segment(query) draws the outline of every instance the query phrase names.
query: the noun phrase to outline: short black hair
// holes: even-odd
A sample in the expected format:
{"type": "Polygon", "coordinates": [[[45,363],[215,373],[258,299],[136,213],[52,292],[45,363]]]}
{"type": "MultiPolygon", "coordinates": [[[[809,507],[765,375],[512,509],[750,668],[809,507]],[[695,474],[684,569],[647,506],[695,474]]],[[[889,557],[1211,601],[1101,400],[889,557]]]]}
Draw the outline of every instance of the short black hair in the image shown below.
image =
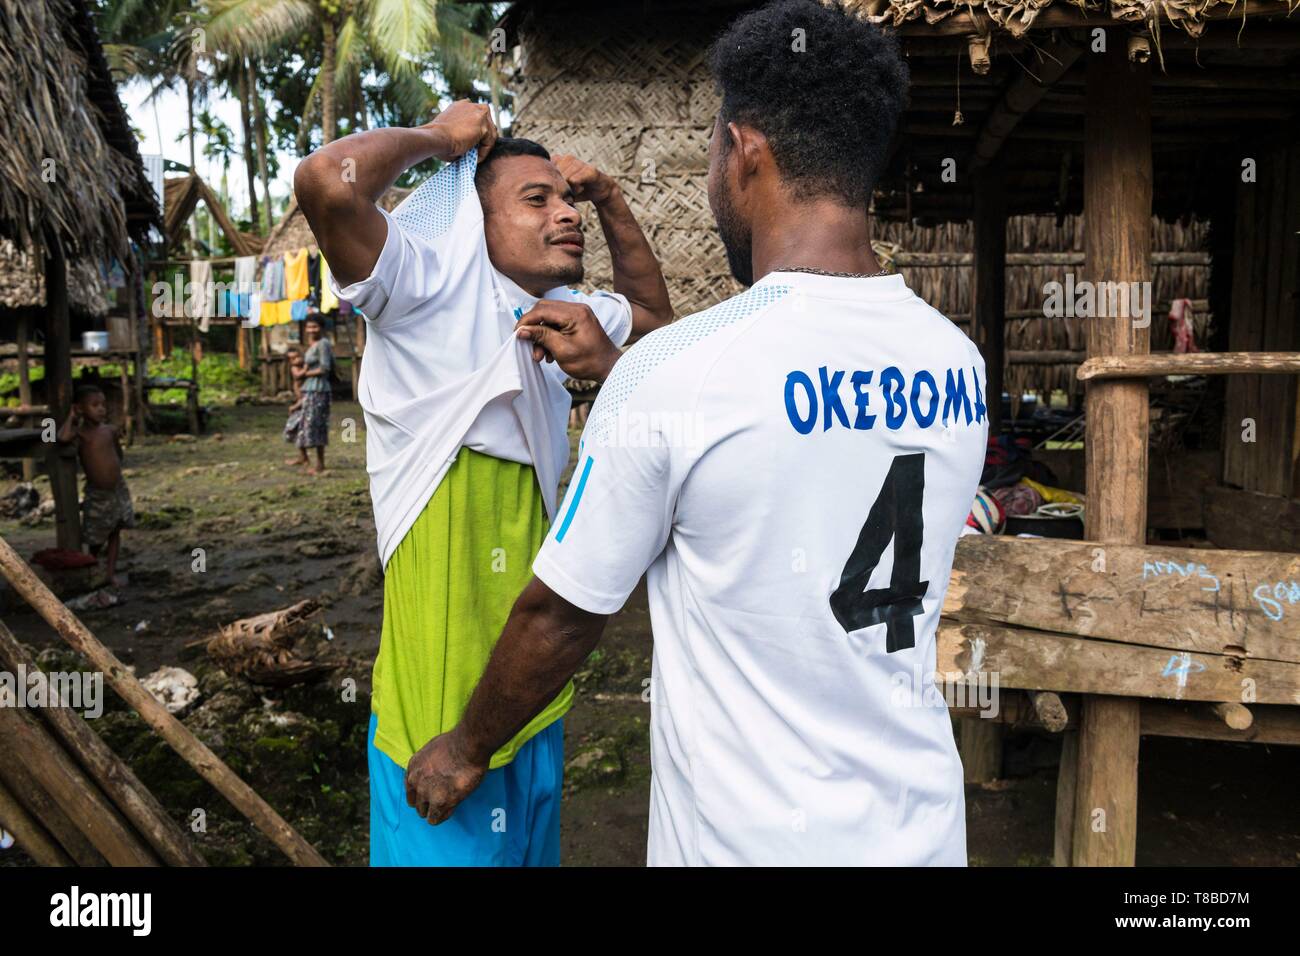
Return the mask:
{"type": "Polygon", "coordinates": [[[550,153],[537,142],[525,138],[513,137],[499,137],[486,156],[478,162],[475,180],[476,186],[480,193],[492,184],[495,174],[491,166],[495,160],[515,156],[536,156],[548,161],[552,158],[550,153]]]}
{"type": "Polygon", "coordinates": [[[869,205],[872,190],[887,160],[890,145],[907,102],[909,74],[895,37],[848,11],[836,0],[776,0],[737,19],[715,42],[709,53],[710,69],[722,97],[720,120],[748,125],[765,134],[782,177],[800,199],[827,195],[853,207],[869,205]]]}
{"type": "Polygon", "coordinates": [[[75,389],[74,396],[74,404],[80,404],[95,394],[106,395],[100,386],[92,384],[82,384],[75,389]]]}

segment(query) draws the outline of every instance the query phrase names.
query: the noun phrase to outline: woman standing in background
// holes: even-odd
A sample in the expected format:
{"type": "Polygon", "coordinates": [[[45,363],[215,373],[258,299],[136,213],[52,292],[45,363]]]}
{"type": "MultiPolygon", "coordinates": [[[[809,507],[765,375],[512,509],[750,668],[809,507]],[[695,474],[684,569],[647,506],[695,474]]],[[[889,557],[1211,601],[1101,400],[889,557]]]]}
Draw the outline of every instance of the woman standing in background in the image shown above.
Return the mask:
{"type": "Polygon", "coordinates": [[[296,443],[302,454],[301,463],[308,463],[307,450],[313,448],[316,452],[316,463],[307,467],[306,474],[319,475],[325,472],[325,447],[328,442],[329,421],[332,393],[331,386],[334,358],[331,341],[324,335],[320,317],[313,316],[305,320],[303,328],[303,340],[307,347],[302,366],[293,369],[292,374],[295,380],[301,382],[302,393],[301,424],[298,429],[296,443]]]}

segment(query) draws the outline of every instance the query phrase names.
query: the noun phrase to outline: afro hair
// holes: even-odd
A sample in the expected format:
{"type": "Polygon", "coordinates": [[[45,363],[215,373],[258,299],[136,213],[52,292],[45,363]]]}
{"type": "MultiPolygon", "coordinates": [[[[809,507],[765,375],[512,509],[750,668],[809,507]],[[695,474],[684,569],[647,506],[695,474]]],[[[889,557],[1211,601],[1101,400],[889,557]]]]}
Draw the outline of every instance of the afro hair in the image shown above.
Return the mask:
{"type": "Polygon", "coordinates": [[[710,68],[722,98],[720,120],[751,126],[765,135],[782,178],[798,198],[831,197],[850,207],[866,206],[887,159],[890,145],[907,102],[908,71],[895,38],[829,0],[776,0],[737,19],[715,42],[709,54],[710,68]]]}

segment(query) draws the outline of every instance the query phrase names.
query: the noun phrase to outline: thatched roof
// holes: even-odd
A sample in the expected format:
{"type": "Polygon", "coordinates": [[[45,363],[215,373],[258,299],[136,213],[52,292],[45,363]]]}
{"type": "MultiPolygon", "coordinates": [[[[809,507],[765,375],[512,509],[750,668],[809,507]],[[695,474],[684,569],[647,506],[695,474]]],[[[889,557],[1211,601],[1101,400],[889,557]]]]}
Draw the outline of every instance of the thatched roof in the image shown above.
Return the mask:
{"type": "MultiPolygon", "coordinates": [[[[273,228],[262,250],[263,256],[279,256],[305,247],[315,251],[319,245],[296,201],[296,196],[292,196],[285,213],[273,228]]],[[[391,187],[380,199],[379,205],[388,211],[394,209],[412,190],[399,187],[391,187]]]]}
{"type": "Polygon", "coordinates": [[[1222,18],[1234,12],[1240,18],[1244,4],[1241,0],[1054,0],[918,0],[843,0],[846,7],[879,23],[900,27],[910,22],[921,21],[928,25],[938,24],[955,16],[969,20],[972,32],[985,33],[998,29],[1018,38],[1034,28],[1089,25],[1087,18],[1099,23],[1110,21],[1131,24],[1157,34],[1161,26],[1172,26],[1198,38],[1208,21],[1222,18]]]}
{"type": "Polygon", "coordinates": [[[256,255],[262,249],[263,239],[255,234],[240,231],[230,218],[220,199],[200,177],[194,174],[169,178],[164,181],[164,231],[169,249],[184,240],[186,225],[199,201],[203,201],[219,227],[230,242],[236,256],[256,255]]]}
{"type": "Polygon", "coordinates": [[[0,236],[43,257],[48,235],[57,236],[70,258],[125,256],[128,234],[142,238],[159,217],[152,189],[144,174],[136,142],[121,106],[86,0],[0,0],[0,236]]]}

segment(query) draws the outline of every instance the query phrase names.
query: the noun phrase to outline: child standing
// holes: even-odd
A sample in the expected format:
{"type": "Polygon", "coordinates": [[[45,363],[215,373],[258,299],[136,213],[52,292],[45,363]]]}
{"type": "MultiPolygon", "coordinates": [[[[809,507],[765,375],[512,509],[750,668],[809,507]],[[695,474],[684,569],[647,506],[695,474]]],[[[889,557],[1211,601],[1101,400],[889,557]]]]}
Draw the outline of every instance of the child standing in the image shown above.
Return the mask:
{"type": "Polygon", "coordinates": [[[135,518],[130,493],[122,474],[121,463],[123,455],[117,428],[108,423],[106,396],[98,386],[84,385],[77,389],[72,409],[58,434],[60,443],[75,444],[85,479],[82,507],[82,539],[92,555],[106,549],[106,572],[109,583],[114,586],[125,586],[125,577],[116,574],[121,529],[135,527],[135,518]]]}
{"type": "MultiPolygon", "coordinates": [[[[304,368],[304,358],[300,348],[293,346],[288,349],[286,353],[294,397],[294,401],[289,408],[289,413],[283,429],[284,441],[297,445],[303,419],[303,406],[302,377],[298,373],[304,368]]],[[[298,457],[285,459],[285,464],[293,466],[308,464],[308,458],[306,448],[300,448],[298,457]]]]}

